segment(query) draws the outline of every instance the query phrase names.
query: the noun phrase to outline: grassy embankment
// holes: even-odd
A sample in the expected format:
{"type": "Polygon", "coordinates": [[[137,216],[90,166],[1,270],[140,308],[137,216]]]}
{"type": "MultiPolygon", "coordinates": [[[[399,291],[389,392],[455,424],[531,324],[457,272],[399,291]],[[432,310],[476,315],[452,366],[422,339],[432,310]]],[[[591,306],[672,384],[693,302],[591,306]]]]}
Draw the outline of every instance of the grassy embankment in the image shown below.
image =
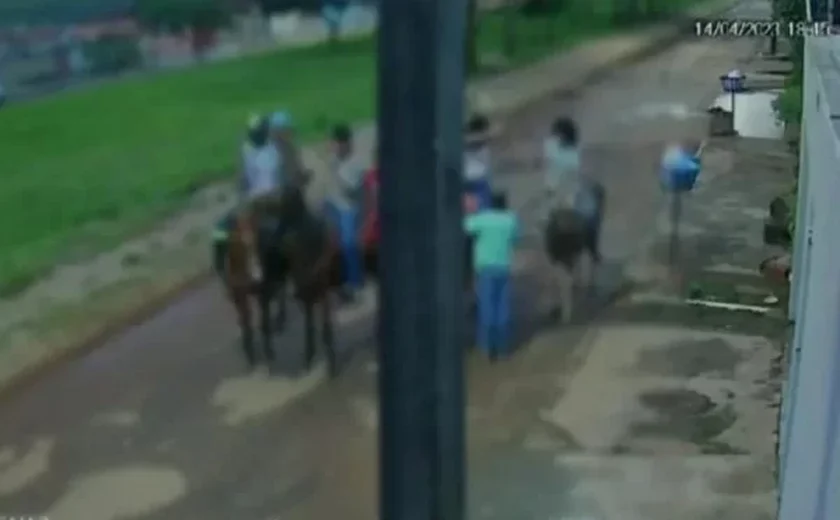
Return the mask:
{"type": "MultiPolygon", "coordinates": [[[[0,119],[0,295],[18,292],[59,262],[100,251],[116,244],[173,209],[199,187],[231,174],[246,114],[286,106],[293,114],[303,139],[311,140],[323,135],[329,123],[337,120],[358,121],[372,117],[375,95],[375,40],[370,37],[344,42],[336,50],[320,46],[286,50],[130,81],[120,82],[4,108],[0,119]]],[[[614,0],[580,0],[580,7],[573,6],[552,19],[516,17],[516,54],[509,57],[509,66],[518,66],[588,39],[603,35],[618,28],[609,7],[614,0]]],[[[498,54],[504,47],[505,12],[482,14],[478,38],[480,54],[498,54]]],[[[661,18],[693,4],[697,0],[647,0],[648,19],[661,18]]]]}

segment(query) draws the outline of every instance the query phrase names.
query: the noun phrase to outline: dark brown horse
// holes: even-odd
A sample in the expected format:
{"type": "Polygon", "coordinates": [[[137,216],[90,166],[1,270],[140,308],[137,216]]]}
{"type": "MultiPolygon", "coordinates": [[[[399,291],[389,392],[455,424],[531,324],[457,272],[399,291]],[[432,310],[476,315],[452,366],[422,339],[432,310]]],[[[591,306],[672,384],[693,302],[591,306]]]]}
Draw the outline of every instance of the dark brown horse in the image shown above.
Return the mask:
{"type": "Polygon", "coordinates": [[[559,293],[561,316],[564,323],[570,322],[573,314],[574,290],[578,279],[577,272],[585,265],[581,262],[586,256],[586,271],[582,278],[586,286],[590,288],[594,287],[595,268],[601,261],[599,242],[601,228],[605,212],[606,193],[602,184],[592,181],[589,186],[596,209],[594,217],[587,219],[577,209],[560,206],[550,211],[544,232],[544,246],[549,261],[556,266],[556,288],[559,293]]]}
{"type": "Polygon", "coordinates": [[[286,302],[285,295],[289,264],[282,248],[282,232],[278,222],[272,222],[267,219],[255,225],[247,208],[240,208],[226,218],[219,226],[221,232],[215,243],[215,266],[223,281],[229,298],[234,307],[241,332],[242,347],[249,367],[254,368],[258,362],[256,349],[254,345],[254,318],[259,315],[264,360],[273,370],[276,357],[272,342],[272,334],[275,324],[282,328],[286,319],[286,302]],[[272,303],[278,303],[278,314],[272,318],[272,303]]]}
{"type": "Polygon", "coordinates": [[[337,360],[335,352],[331,292],[342,281],[339,266],[341,257],[330,229],[323,217],[314,214],[307,206],[303,190],[295,187],[289,187],[282,192],[277,209],[277,214],[282,223],[281,248],[294,289],[295,298],[300,303],[304,316],[304,363],[309,370],[316,354],[315,309],[319,310],[321,325],[321,337],[324,347],[329,374],[334,377],[337,373],[337,360]]]}
{"type": "MultiPolygon", "coordinates": [[[[301,306],[304,316],[304,360],[306,368],[310,368],[316,353],[316,309],[321,321],[321,339],[324,345],[328,371],[332,377],[337,374],[337,360],[334,344],[332,293],[342,287],[345,279],[342,260],[335,234],[323,216],[312,212],[306,204],[303,188],[292,186],[239,212],[232,221],[225,249],[222,260],[224,277],[230,299],[234,306],[242,332],[242,341],[247,361],[252,366],[256,364],[256,351],[253,345],[253,314],[252,303],[256,302],[261,324],[264,354],[267,362],[273,367],[275,358],[272,340],[274,330],[282,331],[285,321],[285,288],[287,279],[293,284],[295,298],[301,306]],[[279,304],[277,317],[272,316],[272,307],[275,302],[279,304]]],[[[378,252],[375,244],[363,244],[365,273],[376,275],[378,252]]]]}

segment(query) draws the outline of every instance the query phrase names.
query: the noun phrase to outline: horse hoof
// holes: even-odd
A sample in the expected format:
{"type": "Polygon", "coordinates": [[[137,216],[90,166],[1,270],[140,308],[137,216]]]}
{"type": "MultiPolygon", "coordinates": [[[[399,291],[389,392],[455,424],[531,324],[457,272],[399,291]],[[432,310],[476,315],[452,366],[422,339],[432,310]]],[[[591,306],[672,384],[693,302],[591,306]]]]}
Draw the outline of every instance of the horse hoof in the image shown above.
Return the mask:
{"type": "Polygon", "coordinates": [[[327,371],[330,378],[334,378],[338,375],[339,371],[339,367],[338,360],[330,355],[327,360],[327,371]]]}

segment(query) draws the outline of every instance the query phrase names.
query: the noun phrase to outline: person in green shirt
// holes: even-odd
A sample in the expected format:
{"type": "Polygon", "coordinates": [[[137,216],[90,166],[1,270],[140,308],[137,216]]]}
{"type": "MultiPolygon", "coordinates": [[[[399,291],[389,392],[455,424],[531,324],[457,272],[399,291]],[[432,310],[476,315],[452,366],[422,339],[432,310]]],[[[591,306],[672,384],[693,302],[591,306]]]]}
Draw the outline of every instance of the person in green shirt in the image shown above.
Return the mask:
{"type": "Polygon", "coordinates": [[[473,239],[473,253],[474,269],[477,279],[476,285],[478,305],[477,341],[479,347],[492,359],[508,353],[508,344],[510,337],[510,300],[511,268],[514,255],[514,250],[519,234],[519,222],[514,212],[508,209],[507,198],[503,193],[493,194],[490,208],[466,217],[465,222],[465,230],[473,239]]]}

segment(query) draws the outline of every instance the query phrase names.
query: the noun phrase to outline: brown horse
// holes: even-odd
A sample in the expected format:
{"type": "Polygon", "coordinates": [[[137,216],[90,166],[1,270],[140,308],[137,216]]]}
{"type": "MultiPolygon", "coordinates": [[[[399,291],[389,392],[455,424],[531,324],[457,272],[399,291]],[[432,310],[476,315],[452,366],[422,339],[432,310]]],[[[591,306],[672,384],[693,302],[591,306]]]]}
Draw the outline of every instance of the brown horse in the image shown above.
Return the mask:
{"type": "MultiPolygon", "coordinates": [[[[301,306],[305,320],[304,361],[308,370],[311,366],[316,353],[315,317],[317,308],[321,323],[321,333],[329,374],[333,376],[337,374],[337,360],[334,344],[332,292],[342,287],[345,278],[342,260],[335,234],[322,216],[311,211],[307,206],[302,187],[290,186],[282,192],[238,214],[231,225],[224,260],[225,282],[242,330],[243,349],[251,367],[256,363],[252,329],[253,313],[251,306],[253,301],[257,301],[262,329],[264,351],[267,362],[272,366],[275,358],[272,343],[274,327],[281,331],[285,323],[285,287],[287,279],[293,284],[295,298],[301,306]],[[276,300],[279,304],[279,313],[274,320],[271,314],[272,305],[276,300]]],[[[365,243],[363,247],[365,273],[376,275],[378,252],[376,243],[365,243]]]]}
{"type": "Polygon", "coordinates": [[[276,358],[272,342],[272,333],[275,324],[280,328],[284,325],[286,317],[285,287],[289,268],[288,261],[281,247],[282,233],[278,223],[268,220],[255,227],[246,208],[240,208],[229,215],[219,225],[220,234],[215,243],[215,266],[223,281],[229,298],[234,307],[241,332],[242,346],[249,368],[254,368],[258,363],[254,340],[253,322],[256,313],[252,305],[256,304],[260,320],[264,360],[273,371],[276,358]],[[271,309],[274,302],[279,304],[275,323],[271,316],[271,309]]]}
{"type": "Polygon", "coordinates": [[[556,266],[556,288],[559,292],[561,316],[564,323],[570,322],[573,314],[574,291],[577,280],[576,274],[581,267],[584,257],[588,257],[587,268],[583,277],[584,283],[589,289],[594,287],[595,268],[601,261],[599,244],[601,227],[605,213],[606,193],[602,184],[593,181],[590,185],[596,206],[596,213],[593,219],[584,218],[576,209],[561,206],[552,210],[549,215],[544,232],[544,245],[549,261],[556,266]]]}
{"type": "MultiPolygon", "coordinates": [[[[337,360],[334,343],[332,308],[331,296],[345,286],[346,276],[337,233],[323,215],[315,213],[308,208],[301,188],[287,188],[283,193],[279,206],[279,216],[284,224],[283,252],[288,261],[289,275],[295,290],[295,296],[302,307],[305,323],[304,349],[306,366],[310,367],[315,355],[315,308],[319,307],[322,327],[322,339],[325,349],[329,374],[334,377],[337,373],[337,360]]],[[[361,237],[364,273],[376,277],[378,266],[378,244],[364,241],[361,237]]]]}

